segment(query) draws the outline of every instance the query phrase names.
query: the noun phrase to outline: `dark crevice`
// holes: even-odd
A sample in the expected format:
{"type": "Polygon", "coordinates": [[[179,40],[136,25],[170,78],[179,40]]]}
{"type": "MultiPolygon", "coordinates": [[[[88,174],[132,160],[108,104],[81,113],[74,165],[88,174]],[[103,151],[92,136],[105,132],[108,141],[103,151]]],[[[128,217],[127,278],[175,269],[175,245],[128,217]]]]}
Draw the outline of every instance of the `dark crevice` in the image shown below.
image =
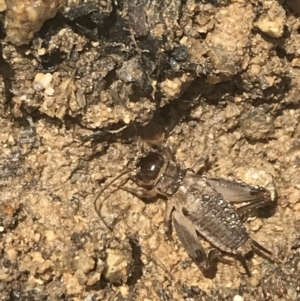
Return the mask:
{"type": "Polygon", "coordinates": [[[10,65],[4,60],[3,55],[2,45],[0,45],[0,73],[3,79],[4,87],[4,96],[5,102],[3,103],[5,111],[7,111],[5,113],[9,114],[9,111],[13,94],[11,91],[12,89],[12,81],[14,77],[14,72],[10,65]]]}
{"type": "Polygon", "coordinates": [[[138,281],[143,275],[143,267],[144,265],[141,259],[142,254],[141,247],[139,244],[138,240],[135,238],[129,238],[129,242],[132,249],[132,255],[133,263],[133,267],[131,268],[130,277],[128,278],[127,285],[131,286],[135,285],[138,281]]]}

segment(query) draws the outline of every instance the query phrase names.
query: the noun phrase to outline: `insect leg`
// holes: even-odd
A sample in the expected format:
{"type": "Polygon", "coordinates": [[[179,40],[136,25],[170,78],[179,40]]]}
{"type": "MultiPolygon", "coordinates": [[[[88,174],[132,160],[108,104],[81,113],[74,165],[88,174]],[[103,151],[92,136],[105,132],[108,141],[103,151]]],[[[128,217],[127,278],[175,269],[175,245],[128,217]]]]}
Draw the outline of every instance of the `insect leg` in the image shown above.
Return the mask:
{"type": "Polygon", "coordinates": [[[280,260],[277,259],[272,257],[272,253],[257,242],[252,239],[251,240],[251,244],[253,252],[257,253],[261,257],[266,259],[272,263],[276,262],[276,263],[280,264],[281,263],[280,260]]]}
{"type": "Polygon", "coordinates": [[[174,211],[172,215],[173,223],[179,239],[189,255],[199,266],[205,270],[207,270],[211,267],[207,257],[205,252],[200,242],[195,229],[193,225],[184,215],[177,211],[174,211]]]}
{"type": "Polygon", "coordinates": [[[119,187],[123,190],[130,193],[135,196],[141,199],[142,198],[152,198],[156,196],[157,194],[156,190],[154,189],[148,190],[142,187],[130,188],[132,187],[119,187]]]}
{"type": "Polygon", "coordinates": [[[261,245],[257,242],[252,239],[251,241],[251,245],[255,247],[255,249],[258,249],[265,252],[266,253],[271,255],[271,252],[270,251],[266,249],[261,245]]]}
{"type": "Polygon", "coordinates": [[[234,264],[234,261],[226,259],[222,256],[222,254],[219,250],[213,249],[209,251],[208,256],[208,260],[211,262],[215,261],[223,263],[223,264],[232,265],[234,264]]]}
{"type": "Polygon", "coordinates": [[[167,235],[168,237],[168,233],[169,235],[171,231],[170,226],[171,216],[174,208],[174,204],[172,202],[168,201],[166,205],[166,207],[164,215],[164,220],[163,225],[164,231],[167,235]]]}
{"type": "Polygon", "coordinates": [[[201,170],[201,169],[205,167],[205,162],[208,161],[209,157],[209,151],[215,147],[212,146],[207,149],[206,149],[202,155],[194,164],[189,170],[193,171],[195,174],[199,174],[201,170]]]}
{"type": "Polygon", "coordinates": [[[128,177],[126,178],[124,182],[111,191],[109,195],[103,198],[100,197],[108,190],[108,189],[112,184],[125,175],[131,172],[127,169],[121,173],[111,181],[107,184],[100,191],[97,195],[94,201],[94,204],[95,210],[102,221],[111,231],[112,229],[112,225],[110,225],[107,223],[102,215],[101,210],[104,202],[108,199],[110,195],[117,191],[119,188],[120,190],[120,186],[125,184],[129,179],[128,177]]]}
{"type": "Polygon", "coordinates": [[[189,170],[190,170],[196,174],[200,173],[201,169],[203,168],[204,164],[208,159],[208,155],[204,155],[206,156],[203,156],[198,160],[196,162],[189,170]]]}
{"type": "Polygon", "coordinates": [[[259,209],[264,207],[268,207],[269,206],[274,208],[275,206],[274,202],[264,199],[258,199],[254,201],[253,201],[250,203],[245,205],[238,208],[237,207],[237,212],[239,216],[243,221],[247,219],[248,217],[257,216],[259,215],[259,209]]]}
{"type": "Polygon", "coordinates": [[[246,260],[242,253],[238,252],[236,255],[237,258],[241,263],[246,272],[246,274],[249,276],[247,277],[251,277],[251,274],[249,268],[248,268],[246,260]]]}

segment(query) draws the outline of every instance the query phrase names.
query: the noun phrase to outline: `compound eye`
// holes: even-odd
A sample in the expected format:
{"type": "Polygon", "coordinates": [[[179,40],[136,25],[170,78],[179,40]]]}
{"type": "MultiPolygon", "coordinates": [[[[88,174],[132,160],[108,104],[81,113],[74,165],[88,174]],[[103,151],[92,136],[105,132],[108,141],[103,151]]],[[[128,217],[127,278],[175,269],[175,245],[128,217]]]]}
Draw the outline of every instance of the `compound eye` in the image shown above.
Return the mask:
{"type": "Polygon", "coordinates": [[[157,153],[151,152],[146,156],[140,159],[140,161],[138,165],[138,175],[137,175],[139,179],[145,182],[152,182],[156,180],[160,172],[160,171],[164,164],[164,158],[160,155],[157,153]]]}

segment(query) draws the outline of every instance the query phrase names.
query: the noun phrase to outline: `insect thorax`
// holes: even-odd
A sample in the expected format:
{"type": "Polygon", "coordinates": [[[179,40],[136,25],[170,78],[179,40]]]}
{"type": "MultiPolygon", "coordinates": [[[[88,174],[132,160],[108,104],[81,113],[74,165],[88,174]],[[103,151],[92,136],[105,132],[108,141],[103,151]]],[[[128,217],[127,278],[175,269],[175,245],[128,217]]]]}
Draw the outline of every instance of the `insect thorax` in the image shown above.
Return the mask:
{"type": "Polygon", "coordinates": [[[168,161],[167,164],[165,171],[161,176],[157,183],[156,184],[156,189],[163,195],[170,196],[174,194],[178,189],[182,183],[183,180],[186,174],[186,170],[181,168],[179,165],[172,161],[168,161]]]}

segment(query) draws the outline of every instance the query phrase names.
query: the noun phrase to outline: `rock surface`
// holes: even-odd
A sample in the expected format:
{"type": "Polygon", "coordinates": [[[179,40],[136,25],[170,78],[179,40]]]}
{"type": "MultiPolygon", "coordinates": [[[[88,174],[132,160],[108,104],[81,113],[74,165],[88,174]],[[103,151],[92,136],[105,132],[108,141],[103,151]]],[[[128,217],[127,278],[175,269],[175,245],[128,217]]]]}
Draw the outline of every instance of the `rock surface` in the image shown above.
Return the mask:
{"type": "MultiPolygon", "coordinates": [[[[0,100],[0,301],[13,300],[85,300],[299,300],[300,266],[300,57],[300,21],[297,1],[204,1],[113,0],[25,1],[10,1],[0,2],[1,13],[0,100]],[[205,172],[210,176],[239,178],[253,184],[268,187],[277,203],[277,210],[265,218],[254,218],[246,223],[252,237],[272,252],[275,264],[257,255],[247,260],[253,276],[249,279],[236,259],[225,256],[235,263],[231,265],[220,263],[214,279],[206,278],[188,256],[174,233],[172,241],[166,241],[163,230],[165,200],[143,201],[112,185],[103,192],[102,221],[95,211],[94,202],[101,189],[135,162],[141,153],[141,139],[159,139],[171,148],[177,159],[183,166],[190,167],[206,153],[210,158],[205,172]]],[[[206,251],[212,247],[202,239],[206,251]]]]}

